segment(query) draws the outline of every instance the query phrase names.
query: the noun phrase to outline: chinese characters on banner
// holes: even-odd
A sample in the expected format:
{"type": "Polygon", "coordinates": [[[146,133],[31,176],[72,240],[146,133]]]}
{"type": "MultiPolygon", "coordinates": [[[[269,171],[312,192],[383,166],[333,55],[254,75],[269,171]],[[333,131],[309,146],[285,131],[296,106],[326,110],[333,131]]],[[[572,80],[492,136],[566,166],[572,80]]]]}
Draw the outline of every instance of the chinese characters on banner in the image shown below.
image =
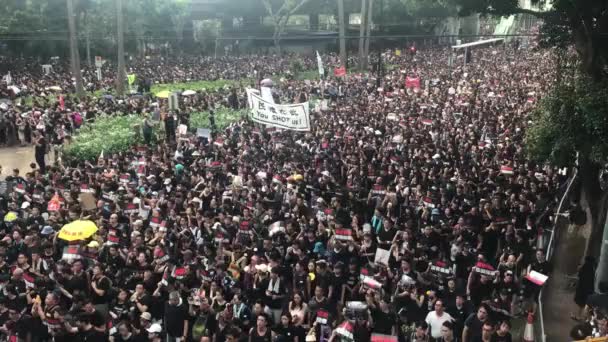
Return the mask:
{"type": "Polygon", "coordinates": [[[251,117],[253,121],[271,126],[292,130],[301,131],[310,131],[309,106],[308,102],[296,104],[290,104],[284,105],[271,103],[263,99],[258,91],[254,89],[247,89],[249,107],[251,111],[251,117]]]}

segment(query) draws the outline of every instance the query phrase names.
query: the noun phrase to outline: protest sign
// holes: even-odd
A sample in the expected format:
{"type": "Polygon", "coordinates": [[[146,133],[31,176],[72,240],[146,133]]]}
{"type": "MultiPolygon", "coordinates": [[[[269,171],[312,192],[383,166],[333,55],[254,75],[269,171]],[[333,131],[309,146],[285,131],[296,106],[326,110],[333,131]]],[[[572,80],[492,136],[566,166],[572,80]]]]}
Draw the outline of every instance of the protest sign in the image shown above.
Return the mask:
{"type": "Polygon", "coordinates": [[[94,195],[91,193],[80,193],[79,196],[79,200],[81,204],[82,209],[85,210],[92,210],[96,209],[96,201],[94,195]]]}
{"type": "Polygon", "coordinates": [[[387,250],[379,248],[377,248],[375,256],[374,263],[379,265],[388,266],[388,264],[390,256],[390,252],[387,250]]]}
{"type": "Polygon", "coordinates": [[[249,89],[247,90],[249,106],[251,110],[251,119],[255,122],[286,129],[300,131],[310,131],[310,124],[308,102],[297,104],[286,105],[270,103],[262,98],[257,90],[249,89]]]}
{"type": "Polygon", "coordinates": [[[343,66],[342,66],[334,69],[334,76],[338,77],[342,77],[346,75],[346,68],[343,66]]]}
{"type": "Polygon", "coordinates": [[[472,269],[473,272],[493,278],[497,275],[498,271],[495,270],[491,265],[481,262],[477,262],[473,268],[472,269]]]}
{"type": "Polygon", "coordinates": [[[407,88],[420,88],[420,78],[418,77],[408,77],[410,76],[406,77],[405,86],[407,88]]]}
{"type": "Polygon", "coordinates": [[[200,137],[210,139],[211,135],[211,131],[210,129],[202,128],[197,128],[197,136],[200,137]]]}

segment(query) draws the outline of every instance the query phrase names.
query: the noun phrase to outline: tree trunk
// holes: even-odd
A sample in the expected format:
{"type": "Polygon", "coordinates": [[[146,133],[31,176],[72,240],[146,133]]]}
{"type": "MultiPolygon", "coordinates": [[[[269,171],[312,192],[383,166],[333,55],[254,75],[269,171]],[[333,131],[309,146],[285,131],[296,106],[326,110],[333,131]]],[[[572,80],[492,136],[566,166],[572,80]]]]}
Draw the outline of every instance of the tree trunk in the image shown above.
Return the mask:
{"type": "Polygon", "coordinates": [[[92,62],[90,38],[90,28],[88,27],[87,26],[86,43],[87,65],[90,67],[92,67],[93,63],[92,62]]]}
{"type": "Polygon", "coordinates": [[[309,16],[309,27],[310,31],[318,31],[319,29],[319,13],[310,13],[309,16]]]}
{"type": "Polygon", "coordinates": [[[368,0],[368,7],[366,25],[366,31],[365,50],[364,69],[367,70],[368,65],[369,53],[369,49],[371,38],[371,30],[373,15],[373,1],[375,0],[368,0]]]}
{"type": "Polygon", "coordinates": [[[340,52],[340,56],[341,66],[346,68],[347,64],[346,50],[345,33],[345,29],[344,6],[344,0],[338,0],[338,10],[339,24],[340,52]]]}
{"type": "Polygon", "coordinates": [[[78,42],[76,38],[76,27],[73,0],[67,0],[68,23],[69,27],[70,49],[71,61],[72,73],[75,80],[76,95],[81,98],[84,94],[84,91],[82,78],[80,68],[80,60],[78,48],[78,42]]]}
{"type": "Polygon", "coordinates": [[[364,65],[365,65],[364,60],[368,58],[365,54],[365,39],[367,16],[366,17],[367,9],[367,0],[361,0],[360,28],[359,49],[359,68],[361,72],[365,72],[364,65]]]}
{"type": "Polygon", "coordinates": [[[125,87],[124,83],[126,78],[126,68],[124,48],[124,34],[123,9],[123,0],[116,0],[117,27],[118,56],[118,66],[116,82],[116,92],[119,97],[124,96],[125,87]]]}

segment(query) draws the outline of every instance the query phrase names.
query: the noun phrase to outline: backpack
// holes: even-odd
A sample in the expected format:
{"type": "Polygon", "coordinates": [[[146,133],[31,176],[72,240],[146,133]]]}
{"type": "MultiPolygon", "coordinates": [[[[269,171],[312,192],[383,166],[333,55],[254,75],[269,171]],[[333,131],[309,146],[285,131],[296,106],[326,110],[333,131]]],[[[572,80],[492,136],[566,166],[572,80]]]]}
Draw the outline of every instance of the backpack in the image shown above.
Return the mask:
{"type": "Polygon", "coordinates": [[[208,315],[199,315],[193,324],[192,329],[192,337],[194,341],[199,341],[203,337],[208,335],[207,327],[206,326],[208,318],[208,315]]]}

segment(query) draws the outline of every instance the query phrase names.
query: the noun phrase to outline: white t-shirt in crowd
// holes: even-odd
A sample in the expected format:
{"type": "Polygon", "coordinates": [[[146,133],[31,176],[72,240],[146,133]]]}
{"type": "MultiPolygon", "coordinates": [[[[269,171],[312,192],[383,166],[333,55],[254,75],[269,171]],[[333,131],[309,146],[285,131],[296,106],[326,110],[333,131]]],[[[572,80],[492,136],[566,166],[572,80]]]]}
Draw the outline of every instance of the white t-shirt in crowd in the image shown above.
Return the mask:
{"type": "Polygon", "coordinates": [[[429,325],[431,332],[431,336],[436,339],[441,337],[441,328],[444,322],[449,321],[455,320],[447,312],[443,312],[441,316],[437,315],[436,311],[432,311],[427,314],[425,321],[429,325]]]}

